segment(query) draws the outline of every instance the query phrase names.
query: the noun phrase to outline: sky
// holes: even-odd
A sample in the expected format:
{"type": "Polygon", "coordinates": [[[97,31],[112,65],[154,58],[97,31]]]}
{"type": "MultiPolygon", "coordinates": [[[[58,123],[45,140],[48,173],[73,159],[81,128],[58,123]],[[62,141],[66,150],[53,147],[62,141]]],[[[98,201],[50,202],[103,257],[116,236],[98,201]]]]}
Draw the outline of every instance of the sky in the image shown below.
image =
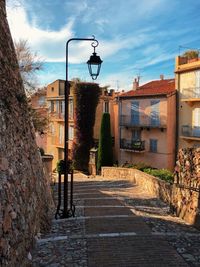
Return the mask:
{"type": "MultiPolygon", "coordinates": [[[[166,78],[174,78],[174,69],[175,57],[182,53],[189,48],[194,49],[200,49],[200,0],[194,0],[84,0],[8,0],[7,5],[7,15],[13,39],[16,41],[23,39],[27,40],[33,52],[36,52],[44,61],[43,70],[38,73],[38,85],[43,86],[57,79],[65,79],[65,45],[68,39],[73,38],[89,38],[94,34],[99,43],[96,51],[103,61],[100,74],[97,81],[102,86],[107,85],[117,90],[131,90],[133,79],[140,75],[140,84],[159,79],[161,74],[166,78]]],[[[85,81],[91,82],[92,80],[88,72],[87,64],[86,63],[93,51],[89,41],[72,41],[69,46],[69,78],[79,78],[85,81]]]]}

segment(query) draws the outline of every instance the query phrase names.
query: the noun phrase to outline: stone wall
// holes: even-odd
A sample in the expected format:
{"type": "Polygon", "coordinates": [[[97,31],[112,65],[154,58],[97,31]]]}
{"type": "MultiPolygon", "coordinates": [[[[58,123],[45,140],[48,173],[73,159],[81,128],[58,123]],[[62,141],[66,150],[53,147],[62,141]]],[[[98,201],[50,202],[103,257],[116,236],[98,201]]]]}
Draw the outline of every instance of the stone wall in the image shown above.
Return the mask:
{"type": "Polygon", "coordinates": [[[170,203],[171,195],[171,186],[170,184],[155,177],[145,173],[136,169],[126,168],[105,167],[102,167],[102,176],[106,178],[115,179],[123,179],[128,180],[142,187],[147,192],[153,196],[151,197],[158,197],[162,199],[164,201],[170,203]]]}
{"type": "Polygon", "coordinates": [[[197,149],[193,148],[186,148],[179,151],[175,169],[174,180],[174,185],[169,184],[164,181],[135,169],[127,168],[103,167],[102,170],[102,176],[106,178],[115,179],[126,179],[140,186],[149,193],[153,196],[160,197],[164,201],[169,203],[171,207],[171,211],[183,219],[187,222],[194,225],[200,229],[200,148],[197,149]]]}
{"type": "Polygon", "coordinates": [[[45,176],[47,177],[50,184],[53,182],[52,177],[52,167],[53,157],[52,155],[48,155],[46,154],[42,156],[42,161],[43,163],[45,176]]]}
{"type": "Polygon", "coordinates": [[[42,160],[36,145],[34,129],[30,119],[27,107],[27,103],[15,53],[13,44],[6,18],[5,1],[1,0],[0,3],[0,201],[0,266],[27,266],[27,255],[34,240],[34,236],[49,226],[49,218],[51,211],[52,198],[49,184],[43,172],[42,160]]]}
{"type": "Polygon", "coordinates": [[[187,148],[181,149],[179,151],[175,169],[174,182],[172,193],[172,198],[171,205],[172,203],[172,208],[176,214],[188,222],[194,224],[198,227],[200,227],[200,148],[197,149],[193,148],[187,148]]]}

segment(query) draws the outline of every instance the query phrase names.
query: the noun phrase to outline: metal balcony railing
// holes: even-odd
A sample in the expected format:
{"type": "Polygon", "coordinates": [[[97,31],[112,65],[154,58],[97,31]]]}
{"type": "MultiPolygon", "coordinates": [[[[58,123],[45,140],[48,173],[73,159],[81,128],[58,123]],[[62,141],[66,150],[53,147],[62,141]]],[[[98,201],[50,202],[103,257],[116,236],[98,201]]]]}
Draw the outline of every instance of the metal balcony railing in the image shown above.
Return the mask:
{"type": "Polygon", "coordinates": [[[183,125],[182,128],[182,135],[186,137],[193,137],[200,138],[200,126],[195,126],[183,125]]]}
{"type": "Polygon", "coordinates": [[[120,142],[120,147],[121,149],[125,149],[134,151],[138,152],[143,151],[145,151],[145,141],[139,140],[135,141],[131,140],[121,139],[120,142]]]}
{"type": "Polygon", "coordinates": [[[143,128],[141,127],[150,128],[166,128],[166,124],[162,119],[161,121],[160,117],[155,116],[153,117],[145,115],[140,116],[138,120],[132,120],[131,116],[125,115],[121,115],[120,118],[120,126],[131,127],[138,127],[143,128]]]}
{"type": "Polygon", "coordinates": [[[188,88],[182,89],[182,98],[185,99],[200,99],[200,87],[195,87],[193,88],[188,88]]]}

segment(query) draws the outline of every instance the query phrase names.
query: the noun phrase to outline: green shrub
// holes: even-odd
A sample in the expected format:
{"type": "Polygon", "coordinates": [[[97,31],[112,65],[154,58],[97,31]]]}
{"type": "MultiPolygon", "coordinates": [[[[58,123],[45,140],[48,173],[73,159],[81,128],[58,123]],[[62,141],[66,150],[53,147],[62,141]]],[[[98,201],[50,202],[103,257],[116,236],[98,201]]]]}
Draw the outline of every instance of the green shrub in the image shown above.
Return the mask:
{"type": "Polygon", "coordinates": [[[64,174],[65,170],[65,161],[64,160],[60,160],[57,162],[57,166],[56,169],[59,174],[64,174]]]}
{"type": "Polygon", "coordinates": [[[142,162],[140,162],[135,164],[134,163],[134,168],[142,171],[145,169],[149,168],[154,169],[152,167],[142,162]]]}
{"type": "Polygon", "coordinates": [[[153,169],[153,168],[145,163],[141,162],[136,163],[134,164],[126,162],[125,163],[121,165],[121,167],[130,168],[138,169],[139,170],[143,171],[145,169],[149,168],[153,169]]]}
{"type": "Polygon", "coordinates": [[[151,175],[159,178],[167,182],[173,182],[173,173],[166,169],[157,169],[153,168],[145,163],[141,162],[134,164],[126,163],[122,165],[122,167],[131,168],[137,169],[151,175]]]}
{"type": "Polygon", "coordinates": [[[108,113],[104,113],[102,116],[102,120],[101,125],[99,143],[98,151],[98,155],[97,168],[99,172],[101,168],[103,166],[112,166],[113,164],[112,145],[111,129],[110,124],[110,114],[108,113]]]}
{"type": "Polygon", "coordinates": [[[163,169],[158,169],[160,170],[156,169],[146,168],[147,169],[142,170],[146,173],[159,178],[167,182],[172,182],[173,180],[173,175],[169,170],[163,169]]]}

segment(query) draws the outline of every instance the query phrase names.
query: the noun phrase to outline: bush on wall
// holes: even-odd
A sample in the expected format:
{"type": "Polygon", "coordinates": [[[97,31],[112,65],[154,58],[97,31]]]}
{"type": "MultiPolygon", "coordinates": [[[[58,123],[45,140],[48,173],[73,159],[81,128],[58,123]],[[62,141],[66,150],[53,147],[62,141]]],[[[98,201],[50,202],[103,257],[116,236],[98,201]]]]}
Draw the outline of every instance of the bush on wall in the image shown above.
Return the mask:
{"type": "Polygon", "coordinates": [[[99,85],[95,83],[78,82],[79,81],[72,84],[71,90],[73,90],[74,100],[74,120],[75,124],[74,133],[74,139],[72,151],[72,155],[75,169],[87,172],[88,170],[89,156],[89,152],[93,144],[93,129],[95,121],[95,116],[96,110],[101,92],[99,85]]]}

